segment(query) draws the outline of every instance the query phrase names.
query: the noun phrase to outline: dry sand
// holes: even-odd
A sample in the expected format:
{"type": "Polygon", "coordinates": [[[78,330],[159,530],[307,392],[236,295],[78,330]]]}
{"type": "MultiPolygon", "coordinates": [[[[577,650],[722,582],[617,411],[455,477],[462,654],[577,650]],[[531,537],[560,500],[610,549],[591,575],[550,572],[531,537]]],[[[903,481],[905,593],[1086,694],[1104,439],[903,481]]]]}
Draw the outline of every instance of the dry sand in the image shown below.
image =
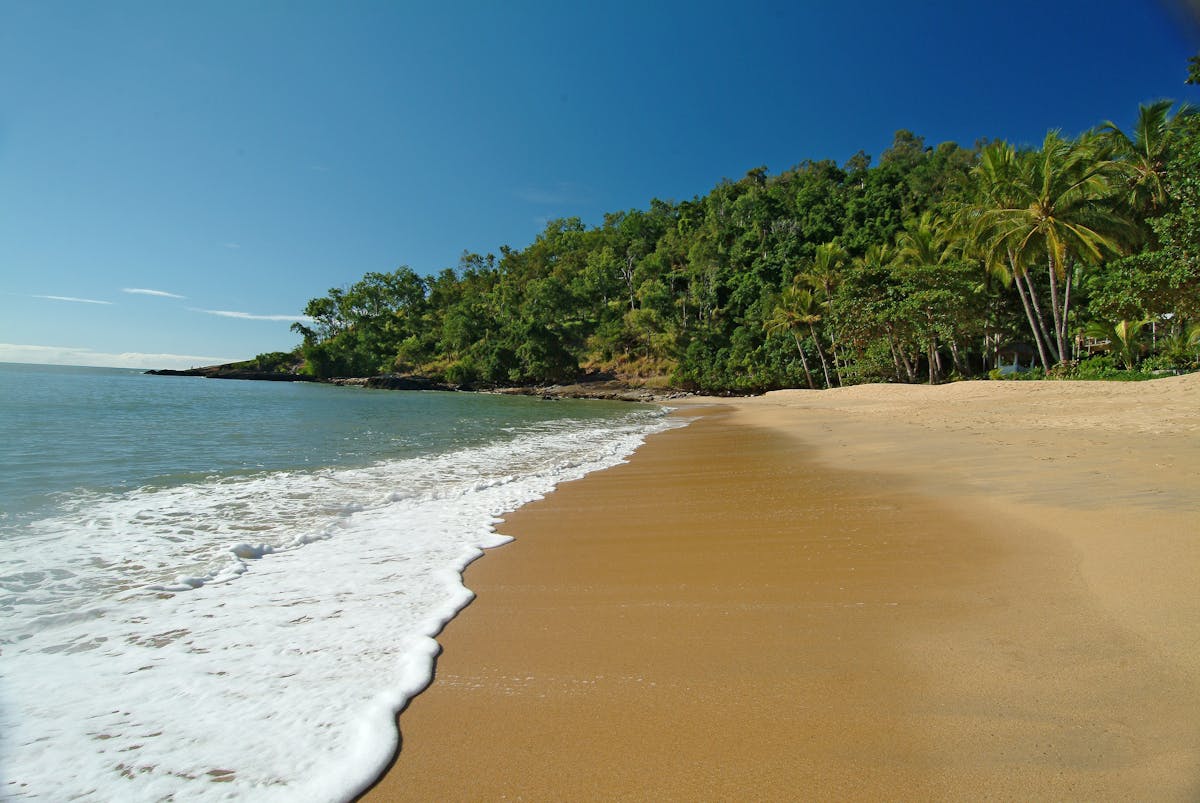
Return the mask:
{"type": "Polygon", "coordinates": [[[510,516],[500,530],[518,539],[471,565],[465,578],[479,598],[446,628],[434,683],[400,716],[403,750],[368,800],[1024,799],[1197,800],[1200,791],[1200,374],[1143,384],[974,382],[938,387],[866,386],[819,392],[790,391],[687,410],[694,424],[652,438],[629,463],[570,484],[510,516]]]}

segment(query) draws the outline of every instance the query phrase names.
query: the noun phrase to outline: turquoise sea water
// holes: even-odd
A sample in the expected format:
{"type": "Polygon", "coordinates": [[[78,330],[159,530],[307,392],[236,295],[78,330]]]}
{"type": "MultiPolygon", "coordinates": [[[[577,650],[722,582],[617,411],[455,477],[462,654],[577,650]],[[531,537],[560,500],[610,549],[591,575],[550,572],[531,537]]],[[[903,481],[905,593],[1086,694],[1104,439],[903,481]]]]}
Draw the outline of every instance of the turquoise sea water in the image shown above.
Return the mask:
{"type": "Polygon", "coordinates": [[[114,491],[146,485],[168,485],[266,470],[291,470],[327,466],[363,466],[379,460],[433,454],[505,440],[531,428],[604,420],[629,414],[629,404],[571,401],[550,404],[527,398],[477,394],[377,392],[315,384],[208,380],[194,377],[153,377],[138,370],[7,364],[0,363],[0,464],[15,468],[0,475],[0,513],[21,514],[44,504],[47,493],[80,489],[114,491]]]}
{"type": "Polygon", "coordinates": [[[481,549],[504,542],[491,531],[497,517],[551,490],[555,484],[622,461],[647,434],[671,425],[662,410],[646,406],[449,393],[372,391],[321,385],[152,377],[131,370],[0,364],[0,765],[6,770],[2,797],[16,799],[346,799],[385,765],[395,747],[394,711],[428,680],[435,645],[430,636],[471,597],[458,573],[481,549]]]}

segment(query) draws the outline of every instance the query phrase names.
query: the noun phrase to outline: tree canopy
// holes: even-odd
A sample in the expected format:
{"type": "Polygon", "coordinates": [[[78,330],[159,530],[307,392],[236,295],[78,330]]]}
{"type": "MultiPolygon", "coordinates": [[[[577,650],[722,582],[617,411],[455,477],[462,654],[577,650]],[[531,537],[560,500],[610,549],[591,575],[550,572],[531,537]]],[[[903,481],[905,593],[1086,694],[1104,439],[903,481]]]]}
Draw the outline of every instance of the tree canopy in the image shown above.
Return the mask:
{"type": "MultiPolygon", "coordinates": [[[[1128,366],[1142,353],[1131,342],[1147,328],[1184,344],[1190,322],[1200,321],[1200,116],[1164,100],[1144,106],[1132,132],[1108,123],[1073,138],[1051,130],[1037,148],[992,141],[965,148],[951,142],[931,146],[911,131],[899,131],[876,165],[861,152],[844,164],[807,160],[775,176],[759,166],[737,180],[722,180],[707,195],[606,214],[601,226],[587,227],[577,218],[552,220],[528,247],[484,255],[465,252],[457,266],[425,277],[404,266],[390,273],[367,273],[360,281],[308,302],[309,324],[296,324],[307,371],[321,377],[410,371],[469,387],[566,381],[592,368],[708,392],[743,392],[873,381],[936,382],[995,370],[1006,352],[1032,352],[1047,371],[1109,348],[1128,366]]],[[[1196,354],[1185,347],[1172,360],[1177,368],[1195,367],[1196,354]]]]}

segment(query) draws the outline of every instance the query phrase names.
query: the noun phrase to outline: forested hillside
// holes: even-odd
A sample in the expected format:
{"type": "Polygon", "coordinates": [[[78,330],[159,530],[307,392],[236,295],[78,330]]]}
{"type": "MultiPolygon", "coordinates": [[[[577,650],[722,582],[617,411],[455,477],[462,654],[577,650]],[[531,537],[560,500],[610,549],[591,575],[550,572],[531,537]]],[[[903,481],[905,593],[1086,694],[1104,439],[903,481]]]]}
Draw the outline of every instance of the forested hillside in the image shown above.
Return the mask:
{"type": "Polygon", "coordinates": [[[1052,131],[1038,147],[1023,148],[999,141],[929,146],[918,135],[902,130],[876,162],[861,152],[846,163],[806,161],[776,176],[758,167],[736,181],[722,180],[707,195],[680,202],[652,200],[647,208],[615,212],[591,229],[574,218],[551,221],[527,249],[500,248],[498,255],[464,254],[458,266],[426,278],[407,268],[373,274],[307,304],[311,325],[296,324],[307,371],[321,377],[401,372],[472,386],[547,383],[599,369],[694,390],[743,392],[870,382],[933,382],[978,375],[1015,360],[1063,375],[1107,376],[1196,367],[1200,316],[1200,218],[1200,118],[1166,101],[1143,106],[1131,132],[1107,124],[1073,139],[1052,131]]]}

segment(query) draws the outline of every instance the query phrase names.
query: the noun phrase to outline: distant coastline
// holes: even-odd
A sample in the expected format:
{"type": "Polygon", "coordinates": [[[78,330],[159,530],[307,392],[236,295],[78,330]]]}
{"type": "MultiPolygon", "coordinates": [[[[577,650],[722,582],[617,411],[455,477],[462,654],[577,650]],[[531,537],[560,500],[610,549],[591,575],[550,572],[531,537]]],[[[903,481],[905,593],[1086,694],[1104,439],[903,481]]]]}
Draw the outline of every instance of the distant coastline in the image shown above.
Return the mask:
{"type": "Polygon", "coordinates": [[[220,365],[199,368],[185,369],[156,369],[146,370],[144,374],[159,376],[179,376],[268,381],[304,382],[319,381],[314,377],[295,373],[271,371],[259,371],[232,367],[228,365],[220,365]]]}
{"type": "Polygon", "coordinates": [[[506,387],[480,387],[466,384],[456,385],[437,381],[424,376],[392,374],[363,377],[343,377],[323,379],[296,372],[253,370],[234,363],[188,369],[157,369],[144,371],[147,375],[196,377],[239,380],[293,382],[313,382],[342,386],[386,390],[465,392],[484,392],[511,395],[536,396],[547,399],[574,398],[640,402],[649,403],[692,396],[691,392],[670,388],[653,388],[635,384],[606,373],[586,374],[569,383],[545,385],[526,385],[506,387]]]}

